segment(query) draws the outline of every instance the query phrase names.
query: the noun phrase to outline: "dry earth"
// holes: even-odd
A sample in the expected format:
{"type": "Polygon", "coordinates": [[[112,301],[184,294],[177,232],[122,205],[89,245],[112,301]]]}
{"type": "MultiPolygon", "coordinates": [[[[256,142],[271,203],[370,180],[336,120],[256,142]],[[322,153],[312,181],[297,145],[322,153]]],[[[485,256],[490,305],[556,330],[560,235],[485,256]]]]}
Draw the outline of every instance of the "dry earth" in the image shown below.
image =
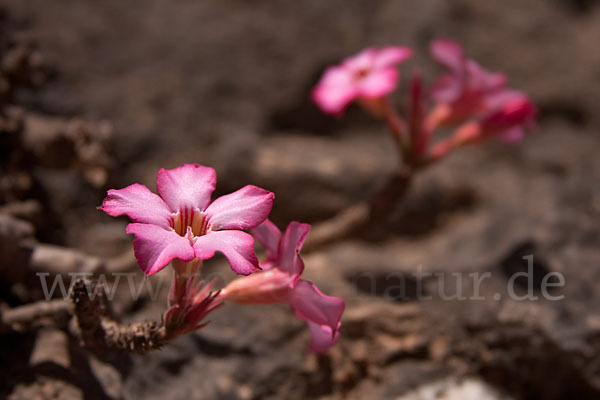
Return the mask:
{"type": "MultiPolygon", "coordinates": [[[[540,108],[539,129],[517,146],[492,143],[462,151],[420,175],[393,219],[393,229],[379,243],[359,238],[342,241],[304,255],[308,274],[325,292],[348,300],[339,344],[322,357],[307,353],[308,330],[283,306],[248,308],[229,306],[211,316],[210,326],[146,356],[107,354],[101,359],[89,355],[59,329],[3,334],[0,382],[0,396],[12,399],[50,398],[69,399],[307,399],[600,399],[600,156],[600,119],[595,111],[600,101],[600,4],[592,0],[420,1],[197,1],[135,0],[129,1],[3,0],[2,32],[36,44],[47,68],[42,89],[19,88],[10,101],[24,113],[24,132],[34,138],[65,131],[68,141],[78,137],[72,121],[81,121],[101,148],[90,161],[75,150],[76,163],[63,164],[52,158],[59,150],[40,151],[22,160],[37,189],[19,192],[18,199],[42,198],[35,222],[37,240],[74,248],[104,259],[117,256],[131,246],[124,219],[115,220],[95,211],[107,188],[139,182],[152,186],[157,169],[194,161],[217,168],[219,195],[251,183],[276,192],[273,220],[282,225],[293,219],[315,223],[372,193],[394,167],[394,154],[383,129],[354,107],[340,121],[320,115],[307,96],[324,66],[369,45],[398,44],[413,45],[419,54],[404,70],[406,76],[418,65],[429,78],[436,70],[426,56],[428,40],[441,35],[456,38],[485,66],[507,72],[511,85],[529,93],[540,108]],[[425,279],[423,289],[431,300],[418,300],[419,284],[412,274],[421,266],[424,273],[443,273],[448,294],[460,284],[466,297],[474,294],[472,273],[491,273],[479,289],[485,300],[443,300],[436,274],[425,279]],[[533,301],[513,301],[506,292],[510,275],[527,270],[526,255],[534,255],[533,301]],[[540,281],[549,272],[561,272],[566,285],[550,292],[561,301],[544,300],[540,281]],[[463,273],[457,282],[452,272],[463,273]]],[[[160,317],[165,293],[154,303],[146,296],[132,304],[118,298],[114,308],[127,321],[160,317]]],[[[14,262],[2,270],[2,302],[11,306],[34,299],[41,294],[13,284],[14,262]]],[[[227,270],[220,258],[206,267],[212,272],[227,270]]],[[[2,158],[16,144],[2,141],[2,158]]]]}

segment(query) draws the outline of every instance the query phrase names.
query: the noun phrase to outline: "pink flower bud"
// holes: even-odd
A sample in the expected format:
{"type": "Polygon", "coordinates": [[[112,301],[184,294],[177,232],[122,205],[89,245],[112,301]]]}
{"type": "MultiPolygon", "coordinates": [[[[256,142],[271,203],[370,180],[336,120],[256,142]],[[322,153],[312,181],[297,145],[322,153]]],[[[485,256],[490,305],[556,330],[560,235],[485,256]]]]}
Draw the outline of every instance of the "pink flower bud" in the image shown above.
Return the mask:
{"type": "Polygon", "coordinates": [[[268,257],[261,271],[248,276],[235,279],[222,290],[219,299],[225,300],[244,305],[256,304],[289,303],[295,315],[308,323],[311,331],[311,350],[318,352],[325,351],[337,341],[341,317],[345,307],[344,301],[339,298],[327,296],[318,290],[316,286],[308,281],[299,279],[304,269],[304,265],[299,255],[300,250],[310,230],[310,225],[296,222],[290,223],[283,237],[277,227],[268,220],[251,231],[267,251],[268,257]]]}
{"type": "Polygon", "coordinates": [[[515,141],[521,139],[524,135],[525,127],[533,125],[537,111],[535,107],[527,97],[527,96],[519,92],[507,92],[497,96],[501,99],[496,99],[496,105],[497,109],[488,114],[481,122],[481,127],[482,135],[486,137],[497,136],[509,141],[515,141]]]}

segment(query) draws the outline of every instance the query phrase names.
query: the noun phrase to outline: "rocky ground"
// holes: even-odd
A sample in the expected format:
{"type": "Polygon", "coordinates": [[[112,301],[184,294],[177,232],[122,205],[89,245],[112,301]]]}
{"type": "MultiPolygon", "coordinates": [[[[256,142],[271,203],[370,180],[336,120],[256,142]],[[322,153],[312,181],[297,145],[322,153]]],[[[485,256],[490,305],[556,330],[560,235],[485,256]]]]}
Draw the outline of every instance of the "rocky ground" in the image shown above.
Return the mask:
{"type": "MultiPolygon", "coordinates": [[[[51,269],[52,274],[131,267],[131,238],[124,233],[126,219],[113,219],[97,211],[105,190],[139,182],[153,188],[156,170],[192,161],[215,167],[219,176],[217,195],[251,183],[276,192],[273,220],[282,226],[292,219],[316,223],[373,193],[394,167],[394,154],[384,130],[355,107],[339,120],[320,115],[307,96],[325,66],[370,45],[407,44],[420,54],[403,69],[407,75],[418,65],[429,79],[437,69],[427,58],[427,44],[432,37],[449,36],[462,42],[471,56],[486,66],[506,72],[512,85],[529,93],[540,110],[538,130],[517,145],[490,143],[462,151],[419,175],[394,216],[389,233],[379,241],[351,238],[305,253],[306,273],[326,293],[343,297],[347,303],[339,344],[321,357],[307,352],[308,330],[285,306],[224,307],[206,328],[147,355],[89,355],[68,333],[67,322],[19,329],[2,329],[2,361],[0,397],[12,399],[50,398],[69,399],[230,399],[600,399],[600,185],[599,128],[600,72],[600,3],[582,0],[430,1],[188,1],[142,0],[129,1],[1,0],[0,26],[2,58],[0,91],[2,175],[0,179],[0,290],[2,310],[41,299],[40,283],[34,273],[51,269]],[[526,255],[534,255],[532,289],[537,301],[511,299],[507,291],[509,277],[527,269],[526,255]],[[565,285],[550,292],[564,299],[550,302],[542,294],[541,279],[551,271],[563,274],[565,285]],[[443,299],[460,285],[466,298],[475,294],[472,273],[491,273],[478,289],[485,300],[443,299]],[[423,280],[423,293],[432,299],[419,299],[419,280],[412,275],[419,269],[432,275],[423,280]]],[[[117,316],[126,321],[157,319],[164,308],[166,283],[157,302],[144,295],[132,303],[119,291],[112,307],[117,316]]],[[[211,273],[227,270],[221,257],[206,266],[211,273]]],[[[521,294],[529,283],[519,280],[516,287],[521,294]]]]}

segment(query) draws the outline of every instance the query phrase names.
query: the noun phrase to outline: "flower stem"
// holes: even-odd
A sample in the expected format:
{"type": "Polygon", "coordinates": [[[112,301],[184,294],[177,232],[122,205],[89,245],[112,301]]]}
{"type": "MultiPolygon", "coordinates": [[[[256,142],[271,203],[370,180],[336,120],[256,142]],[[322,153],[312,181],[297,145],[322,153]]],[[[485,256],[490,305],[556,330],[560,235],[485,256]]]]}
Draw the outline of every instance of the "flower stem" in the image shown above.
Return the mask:
{"type": "Polygon", "coordinates": [[[382,99],[384,114],[383,116],[387,124],[400,156],[405,159],[408,155],[410,144],[410,140],[408,136],[408,126],[405,120],[400,116],[387,97],[382,99]]]}

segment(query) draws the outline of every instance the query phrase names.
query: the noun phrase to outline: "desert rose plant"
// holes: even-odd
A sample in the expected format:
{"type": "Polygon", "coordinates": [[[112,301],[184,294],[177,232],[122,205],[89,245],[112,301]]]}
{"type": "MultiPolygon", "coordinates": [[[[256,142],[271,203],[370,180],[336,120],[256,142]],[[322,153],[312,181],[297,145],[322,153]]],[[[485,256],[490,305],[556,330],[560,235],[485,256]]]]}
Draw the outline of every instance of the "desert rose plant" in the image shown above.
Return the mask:
{"type": "Polygon", "coordinates": [[[512,144],[523,138],[526,129],[535,126],[536,109],[525,93],[508,88],[505,74],[488,71],[476,62],[466,57],[464,50],[458,43],[448,39],[437,39],[430,42],[431,57],[445,69],[428,88],[424,85],[421,73],[415,72],[408,86],[406,95],[407,103],[403,114],[399,113],[390,100],[390,95],[398,88],[400,81],[398,66],[413,55],[412,48],[392,46],[366,49],[336,65],[327,68],[312,92],[312,99],[323,112],[339,117],[350,104],[357,103],[368,112],[386,124],[396,145],[399,162],[395,172],[369,202],[361,203],[343,211],[332,219],[315,226],[313,238],[306,243],[312,248],[358,232],[373,232],[378,230],[386,221],[401,197],[405,194],[413,176],[422,169],[440,160],[462,147],[496,138],[512,144]]]}
{"type": "Polygon", "coordinates": [[[171,170],[160,169],[156,183],[158,196],[142,185],[134,184],[122,189],[109,191],[100,209],[112,216],[128,215],[132,221],[127,227],[126,232],[134,235],[134,252],[140,267],[146,275],[152,275],[171,264],[174,275],[168,299],[168,308],[163,317],[161,340],[165,342],[205,326],[204,318],[227,301],[244,304],[289,303],[294,313],[308,323],[311,333],[310,349],[316,352],[324,352],[337,341],[341,318],[345,305],[342,299],[324,295],[310,282],[299,279],[304,267],[299,252],[311,226],[292,221],[283,236],[276,226],[267,219],[273,204],[274,194],[258,187],[248,186],[210,202],[216,186],[216,172],[211,168],[195,164],[187,164],[171,170]],[[213,257],[217,251],[225,256],[234,272],[246,276],[235,280],[221,290],[212,291],[214,282],[206,284],[198,279],[201,273],[202,261],[213,257]],[[254,248],[254,236],[266,248],[267,258],[259,264],[254,248]]]}

